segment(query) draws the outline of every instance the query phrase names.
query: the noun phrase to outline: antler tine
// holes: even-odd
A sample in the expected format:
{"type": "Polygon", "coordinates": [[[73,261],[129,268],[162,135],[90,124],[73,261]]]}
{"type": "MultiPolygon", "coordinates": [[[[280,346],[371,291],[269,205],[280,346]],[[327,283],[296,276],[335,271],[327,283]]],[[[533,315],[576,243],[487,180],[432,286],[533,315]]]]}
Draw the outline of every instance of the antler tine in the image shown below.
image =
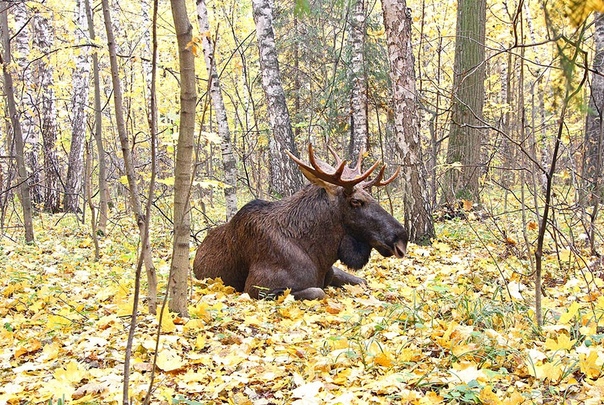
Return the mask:
{"type": "Polygon", "coordinates": [[[386,165],[381,167],[380,171],[377,176],[373,179],[362,184],[363,188],[379,187],[384,186],[389,184],[396,179],[400,172],[400,165],[397,169],[394,174],[387,179],[383,181],[381,180],[383,176],[385,171],[386,165]]]}
{"type": "Polygon", "coordinates": [[[327,145],[327,147],[331,154],[332,154],[336,161],[336,164],[339,165],[341,164],[342,160],[338,155],[334,148],[330,145],[327,145]]]}
{"type": "MultiPolygon", "coordinates": [[[[308,148],[310,165],[305,163],[288,151],[285,152],[299,165],[303,172],[330,184],[343,187],[348,193],[352,192],[355,185],[362,183],[364,187],[369,187],[379,182],[383,175],[383,168],[377,178],[371,181],[363,183],[379,165],[379,161],[375,162],[371,167],[360,175],[360,165],[362,158],[362,154],[355,169],[346,168],[347,162],[339,157],[333,148],[328,147],[336,161],[337,167],[334,167],[322,161],[316,159],[312,145],[310,143],[308,148]],[[348,169],[347,174],[355,176],[351,178],[342,178],[346,169],[348,169]],[[326,168],[333,169],[333,173],[329,173],[325,171],[326,168]]],[[[392,181],[396,175],[387,181],[392,181]]]]}
{"type": "Polygon", "coordinates": [[[359,153],[356,166],[355,165],[354,171],[358,173],[361,173],[361,168],[362,162],[365,152],[365,151],[364,147],[362,147],[359,152],[359,153]]]}
{"type": "Polygon", "coordinates": [[[317,176],[324,180],[329,182],[333,184],[340,184],[334,182],[334,180],[340,182],[342,174],[345,168],[347,162],[341,160],[336,154],[336,163],[338,166],[333,174],[326,173],[321,167],[320,163],[318,163],[315,157],[314,151],[311,143],[309,143],[309,159],[312,166],[315,169],[314,174],[320,174],[327,177],[317,176]]]}

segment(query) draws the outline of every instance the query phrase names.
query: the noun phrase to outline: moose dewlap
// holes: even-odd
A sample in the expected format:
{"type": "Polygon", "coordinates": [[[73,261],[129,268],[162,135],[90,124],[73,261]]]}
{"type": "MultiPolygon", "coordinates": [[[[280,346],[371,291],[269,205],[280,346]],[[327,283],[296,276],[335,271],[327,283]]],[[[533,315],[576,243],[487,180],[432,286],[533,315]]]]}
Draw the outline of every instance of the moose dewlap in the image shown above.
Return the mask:
{"type": "Polygon", "coordinates": [[[309,145],[309,165],[290,154],[305,176],[311,183],[290,197],[274,202],[254,200],[242,207],[229,222],[211,230],[197,250],[193,267],[197,279],[220,277],[224,283],[255,298],[279,294],[289,288],[296,299],[322,299],[325,295],[323,288],[330,285],[335,286],[364,283],[363,279],[350,274],[332,265],[338,260],[353,269],[360,269],[367,263],[372,249],[376,249],[383,256],[404,257],[409,236],[404,227],[370,195],[370,188],[384,186],[396,179],[399,170],[386,180],[382,180],[385,168],[381,167],[375,179],[367,180],[379,165],[378,161],[365,172],[361,172],[362,152],[355,167],[351,168],[329,147],[336,161],[335,167],[314,157],[313,146],[309,145]]]}

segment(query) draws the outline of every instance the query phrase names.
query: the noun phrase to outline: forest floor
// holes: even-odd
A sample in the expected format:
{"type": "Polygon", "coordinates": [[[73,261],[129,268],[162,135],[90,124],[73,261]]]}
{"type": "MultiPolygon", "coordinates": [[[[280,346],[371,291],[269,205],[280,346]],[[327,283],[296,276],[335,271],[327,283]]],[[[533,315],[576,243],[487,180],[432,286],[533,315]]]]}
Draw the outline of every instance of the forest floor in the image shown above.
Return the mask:
{"type": "MultiPolygon", "coordinates": [[[[595,269],[597,259],[586,256],[578,260],[573,249],[547,250],[544,279],[544,328],[535,327],[533,280],[529,255],[508,235],[505,239],[493,231],[492,220],[471,218],[437,222],[438,238],[431,246],[409,245],[408,256],[402,260],[375,255],[359,274],[368,280],[367,287],[328,288],[324,301],[296,302],[290,295],[276,301],[257,301],[212,281],[191,281],[189,319],[166,314],[162,327],[151,404],[437,404],[441,403],[526,404],[601,404],[604,393],[604,300],[600,275],[587,270],[587,265],[595,269]]],[[[131,311],[137,232],[129,221],[115,225],[101,241],[101,259],[95,263],[89,228],[68,217],[44,216],[36,218],[36,244],[28,245],[12,238],[0,237],[0,404],[122,404],[124,356],[131,311]]],[[[139,403],[147,392],[156,349],[157,318],[143,313],[135,334],[129,392],[133,403],[139,403]]],[[[153,234],[154,254],[163,292],[169,265],[169,231],[153,234]]],[[[499,229],[518,229],[518,224],[499,224],[499,229]]],[[[532,240],[537,232],[531,223],[527,232],[532,240]]]]}

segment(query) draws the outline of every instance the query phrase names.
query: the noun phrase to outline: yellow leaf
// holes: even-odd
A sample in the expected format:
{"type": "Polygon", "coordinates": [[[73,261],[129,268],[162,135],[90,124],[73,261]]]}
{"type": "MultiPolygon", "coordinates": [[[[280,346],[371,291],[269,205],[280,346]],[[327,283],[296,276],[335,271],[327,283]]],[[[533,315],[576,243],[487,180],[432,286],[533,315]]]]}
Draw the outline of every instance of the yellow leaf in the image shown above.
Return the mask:
{"type": "Polygon", "coordinates": [[[303,311],[298,307],[293,306],[291,307],[282,307],[278,309],[279,314],[285,318],[287,318],[293,320],[298,319],[304,315],[303,311]]]}
{"type": "Polygon", "coordinates": [[[198,304],[189,308],[189,312],[192,317],[201,319],[202,320],[207,321],[211,320],[212,317],[209,311],[209,305],[205,302],[199,302],[198,304]]]}
{"type": "Polygon", "coordinates": [[[329,301],[326,306],[325,310],[329,313],[334,315],[340,313],[344,308],[344,306],[342,304],[329,301]]]}
{"type": "Polygon", "coordinates": [[[158,355],[157,360],[157,365],[161,370],[166,371],[173,371],[181,368],[186,364],[175,351],[169,350],[161,350],[158,355]]]}
{"type": "MultiPolygon", "coordinates": [[[[170,313],[167,306],[165,307],[164,308],[163,315],[161,321],[161,328],[163,332],[170,333],[175,331],[176,330],[176,326],[174,323],[174,315],[170,313]]],[[[158,322],[160,317],[160,313],[158,313],[157,316],[158,322]]]]}
{"type": "Polygon", "coordinates": [[[394,360],[391,355],[390,353],[384,351],[375,356],[373,360],[375,364],[385,367],[392,367],[394,364],[394,360]]]}
{"type": "Polygon", "coordinates": [[[588,355],[580,354],[579,360],[580,370],[589,378],[593,379],[599,377],[601,373],[602,369],[602,362],[599,361],[599,357],[597,351],[591,349],[588,355]]]}
{"type": "Polygon", "coordinates": [[[184,333],[191,332],[195,332],[203,328],[205,322],[201,319],[191,319],[184,325],[183,330],[184,333]]]}
{"type": "Polygon", "coordinates": [[[573,302],[568,308],[566,313],[561,315],[559,320],[559,324],[568,324],[575,316],[578,312],[580,308],[580,306],[577,302],[573,302]]]}
{"type": "Polygon", "coordinates": [[[48,330],[58,329],[62,328],[71,324],[71,321],[65,317],[56,315],[50,315],[48,318],[47,322],[46,327],[48,330]]]}
{"type": "Polygon", "coordinates": [[[186,48],[190,50],[196,58],[200,56],[200,39],[198,38],[193,38],[186,46],[186,48]]]}
{"type": "Polygon", "coordinates": [[[551,382],[557,382],[562,375],[562,368],[560,363],[556,364],[549,362],[545,362],[539,365],[535,365],[534,368],[528,368],[532,375],[541,380],[548,380],[551,382]]]}
{"type": "Polygon", "coordinates": [[[197,335],[194,346],[195,346],[195,349],[200,350],[204,348],[207,340],[204,335],[198,334],[200,335],[197,335]]]}
{"type": "Polygon", "coordinates": [[[499,395],[495,394],[492,390],[492,388],[489,384],[488,386],[484,387],[480,393],[479,398],[482,404],[489,405],[497,405],[501,404],[501,400],[499,399],[499,395]]]}
{"type": "Polygon", "coordinates": [[[37,351],[41,348],[41,343],[38,339],[34,339],[27,342],[26,345],[22,346],[15,350],[14,357],[17,358],[21,357],[23,355],[36,352],[37,351]]]}
{"type": "Polygon", "coordinates": [[[352,371],[350,368],[347,368],[341,371],[334,377],[333,382],[338,385],[347,385],[348,381],[348,377],[351,375],[352,371]]]}
{"type": "Polygon", "coordinates": [[[285,290],[282,295],[281,295],[276,299],[276,303],[281,304],[285,301],[286,298],[290,295],[291,291],[289,288],[285,290]]]}
{"type": "Polygon", "coordinates": [[[604,1],[600,0],[566,0],[566,4],[568,11],[569,18],[572,24],[576,27],[582,24],[587,18],[591,12],[596,11],[600,12],[604,12],[604,1]]]}
{"type": "Polygon", "coordinates": [[[563,350],[570,351],[574,346],[577,340],[571,340],[567,334],[564,333],[557,336],[557,340],[550,339],[548,338],[545,343],[545,348],[554,351],[563,350]]]}
{"type": "Polygon", "coordinates": [[[53,375],[57,380],[67,382],[71,384],[75,384],[78,383],[87,376],[88,373],[84,367],[80,365],[76,360],[72,360],[64,368],[60,368],[55,371],[53,375]]]}

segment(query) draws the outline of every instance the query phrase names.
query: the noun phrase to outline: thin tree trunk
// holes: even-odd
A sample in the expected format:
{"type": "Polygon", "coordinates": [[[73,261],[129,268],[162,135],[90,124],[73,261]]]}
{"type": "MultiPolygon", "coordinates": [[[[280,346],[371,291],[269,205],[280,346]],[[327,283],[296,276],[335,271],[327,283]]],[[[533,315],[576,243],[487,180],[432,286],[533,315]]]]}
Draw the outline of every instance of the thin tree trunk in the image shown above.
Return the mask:
{"type": "Polygon", "coordinates": [[[416,243],[429,244],[435,235],[435,231],[431,214],[429,190],[426,180],[426,174],[423,161],[420,137],[419,117],[417,109],[416,90],[413,54],[411,44],[411,28],[412,18],[404,0],[382,0],[384,22],[387,38],[393,98],[395,136],[397,153],[403,166],[404,206],[404,223],[410,234],[410,240],[416,243]]]}
{"type": "Polygon", "coordinates": [[[157,278],[151,255],[151,250],[148,241],[148,234],[149,230],[146,226],[145,218],[142,211],[136,177],[123,111],[123,98],[121,84],[119,77],[119,69],[117,61],[116,49],[109,6],[109,0],[102,0],[104,19],[106,29],[111,69],[115,110],[115,116],[118,134],[120,141],[125,169],[129,187],[130,200],[132,208],[140,234],[141,240],[147,242],[142,244],[140,253],[143,258],[147,274],[148,288],[148,296],[149,312],[154,314],[156,310],[157,296],[157,278]]]}
{"type": "Polygon", "coordinates": [[[8,16],[9,2],[0,2],[0,30],[2,34],[2,41],[3,51],[0,55],[0,63],[3,69],[4,89],[7,100],[7,104],[13,131],[13,137],[15,145],[15,156],[17,164],[17,171],[18,175],[17,179],[19,186],[19,196],[21,202],[25,233],[25,240],[29,243],[34,241],[33,223],[32,216],[32,205],[30,194],[29,181],[25,165],[24,152],[24,143],[19,115],[14,96],[14,89],[13,80],[9,70],[9,64],[11,60],[10,38],[10,34],[8,26],[8,16]]]}
{"type": "MultiPolygon", "coordinates": [[[[108,200],[109,196],[106,173],[106,160],[102,137],[102,113],[99,66],[98,56],[97,52],[93,52],[92,57],[93,80],[94,86],[94,99],[95,123],[93,131],[98,157],[98,168],[99,206],[98,223],[96,228],[104,234],[106,232],[106,228],[108,217],[108,200]]],[[[91,5],[89,0],[85,0],[85,7],[89,36],[92,42],[96,39],[91,5]]]]}
{"type": "MultiPolygon", "coordinates": [[[[86,127],[86,109],[88,104],[90,65],[89,55],[86,49],[82,50],[75,58],[75,66],[73,74],[73,91],[71,101],[72,124],[71,129],[71,141],[68,162],[68,167],[63,204],[65,212],[78,212],[83,180],[83,158],[86,127]]],[[[76,24],[74,32],[74,36],[77,43],[87,42],[90,35],[88,27],[87,14],[87,5],[85,0],[76,0],[75,20],[76,24]]]]}
{"type": "Polygon", "coordinates": [[[351,132],[350,137],[349,156],[352,161],[356,160],[362,150],[367,151],[369,146],[368,139],[367,102],[367,82],[364,68],[365,64],[364,51],[366,26],[365,5],[365,0],[354,0],[353,9],[351,20],[350,37],[352,52],[350,71],[350,82],[352,86],[350,97],[350,122],[351,132]]]}
{"type": "Polygon", "coordinates": [[[189,46],[192,39],[192,27],[187,14],[185,0],[171,0],[171,7],[177,39],[181,80],[180,100],[181,104],[180,117],[180,127],[177,148],[175,171],[174,198],[174,235],[172,260],[170,273],[171,295],[169,309],[184,316],[188,315],[187,304],[187,281],[190,261],[189,256],[190,224],[190,204],[195,122],[195,109],[197,99],[195,77],[195,63],[194,56],[189,46]]]}
{"type": "Polygon", "coordinates": [[[452,120],[446,162],[451,165],[457,165],[446,172],[443,197],[445,201],[451,201],[457,198],[462,198],[478,202],[480,198],[479,193],[479,180],[482,170],[480,162],[481,157],[482,121],[482,112],[484,100],[484,89],[485,69],[484,65],[485,43],[486,0],[459,0],[458,4],[454,72],[452,112],[451,116],[452,120]]]}
{"type": "MultiPolygon", "coordinates": [[[[34,62],[36,84],[39,89],[41,108],[41,126],[40,131],[42,138],[44,161],[44,174],[43,178],[44,184],[44,211],[54,213],[59,212],[60,208],[59,179],[59,163],[56,151],[57,128],[53,73],[54,69],[45,57],[34,62]]],[[[38,12],[33,19],[33,45],[46,55],[52,50],[54,42],[54,32],[49,20],[38,12]]]]}
{"type": "Polygon", "coordinates": [[[237,212],[237,172],[236,159],[231,141],[231,137],[226,110],[222,95],[220,81],[216,65],[214,51],[214,46],[211,40],[211,36],[206,5],[204,0],[197,0],[197,13],[199,29],[201,35],[204,54],[209,79],[210,93],[216,117],[218,129],[218,133],[221,139],[221,144],[223,168],[225,175],[225,182],[227,186],[224,191],[225,194],[227,221],[237,212]]]}
{"type": "Polygon", "coordinates": [[[291,151],[294,155],[298,155],[295,145],[294,138],[284,92],[282,86],[274,36],[272,10],[269,0],[252,0],[253,13],[256,29],[260,60],[260,66],[262,77],[262,84],[266,99],[268,115],[273,134],[269,141],[270,165],[270,193],[282,196],[288,196],[299,190],[303,183],[301,174],[296,164],[286,154],[286,150],[291,151]]]}

